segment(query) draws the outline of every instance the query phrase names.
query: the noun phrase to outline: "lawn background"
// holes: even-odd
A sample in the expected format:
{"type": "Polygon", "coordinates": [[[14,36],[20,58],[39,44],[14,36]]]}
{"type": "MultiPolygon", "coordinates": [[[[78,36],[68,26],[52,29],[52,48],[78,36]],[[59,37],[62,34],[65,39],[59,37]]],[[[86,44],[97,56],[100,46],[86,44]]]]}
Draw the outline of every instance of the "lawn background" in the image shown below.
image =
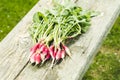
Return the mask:
{"type": "MultiPolygon", "coordinates": [[[[86,73],[83,79],[84,80],[120,80],[120,16],[119,16],[114,25],[112,29],[108,35],[105,41],[104,41],[102,46],[98,53],[94,59],[89,69],[86,73]]],[[[38,0],[0,0],[0,42],[13,28],[25,15],[35,4],[38,0]]]]}

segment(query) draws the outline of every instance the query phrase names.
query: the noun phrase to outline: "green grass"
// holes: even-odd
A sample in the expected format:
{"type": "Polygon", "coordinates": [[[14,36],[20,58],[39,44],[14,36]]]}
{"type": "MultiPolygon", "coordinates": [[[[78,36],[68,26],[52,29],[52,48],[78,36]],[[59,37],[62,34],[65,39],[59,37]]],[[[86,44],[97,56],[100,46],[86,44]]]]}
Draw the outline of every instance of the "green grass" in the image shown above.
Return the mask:
{"type": "Polygon", "coordinates": [[[0,0],[0,41],[7,35],[10,30],[11,32],[11,28],[12,30],[13,28],[24,16],[35,4],[38,0],[0,0]]]}
{"type": "Polygon", "coordinates": [[[120,14],[114,25],[113,26],[112,30],[111,31],[108,35],[108,36],[104,42],[103,46],[110,48],[118,49],[119,51],[120,47],[120,14]]]}
{"type": "MultiPolygon", "coordinates": [[[[83,79],[84,80],[120,80],[120,38],[119,40],[120,34],[120,16],[119,16],[113,27],[111,31],[108,35],[106,39],[103,44],[103,45],[98,53],[94,59],[94,60],[91,65],[89,69],[86,73],[83,79]]],[[[13,28],[24,16],[35,4],[38,0],[0,0],[0,42],[8,33],[8,32],[12,30],[13,28]]]]}
{"type": "Polygon", "coordinates": [[[107,51],[101,52],[101,50],[95,58],[92,64],[87,72],[84,77],[83,80],[120,80],[120,64],[119,66],[120,62],[120,55],[118,53],[114,53],[114,50],[112,53],[110,50],[110,53],[107,49],[107,51]]]}
{"type": "Polygon", "coordinates": [[[106,39],[103,44],[103,45],[100,50],[96,56],[89,69],[86,73],[83,79],[84,80],[120,80],[120,16],[119,16],[114,25],[112,29],[108,35],[106,39]]]}

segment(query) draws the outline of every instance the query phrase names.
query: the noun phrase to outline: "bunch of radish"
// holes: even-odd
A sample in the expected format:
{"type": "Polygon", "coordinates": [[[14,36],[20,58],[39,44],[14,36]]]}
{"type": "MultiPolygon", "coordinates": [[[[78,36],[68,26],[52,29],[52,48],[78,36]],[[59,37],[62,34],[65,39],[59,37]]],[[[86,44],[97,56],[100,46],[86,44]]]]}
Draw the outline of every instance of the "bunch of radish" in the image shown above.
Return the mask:
{"type": "Polygon", "coordinates": [[[65,55],[66,57],[66,52],[70,57],[70,51],[69,50],[65,45],[61,44],[62,45],[57,48],[53,45],[49,46],[48,46],[41,42],[42,43],[38,43],[33,46],[30,50],[30,62],[32,63],[41,64],[39,63],[44,63],[45,61],[50,59],[51,57],[53,59],[52,64],[53,64],[55,60],[58,61],[61,59],[64,59],[65,55]]]}
{"type": "Polygon", "coordinates": [[[33,24],[31,25],[29,30],[34,43],[34,45],[30,50],[30,62],[38,64],[43,63],[48,60],[51,59],[52,59],[52,65],[56,62],[54,61],[59,61],[60,59],[64,59],[66,55],[70,56],[71,58],[71,54],[69,48],[65,45],[66,41],[70,38],[73,38],[81,34],[82,33],[87,31],[90,25],[90,21],[93,16],[95,16],[95,12],[86,10],[82,10],[82,8],[76,5],[75,4],[74,2],[66,0],[62,3],[60,3],[54,0],[53,2],[54,6],[50,9],[43,12],[36,12],[33,17],[33,24]]]}

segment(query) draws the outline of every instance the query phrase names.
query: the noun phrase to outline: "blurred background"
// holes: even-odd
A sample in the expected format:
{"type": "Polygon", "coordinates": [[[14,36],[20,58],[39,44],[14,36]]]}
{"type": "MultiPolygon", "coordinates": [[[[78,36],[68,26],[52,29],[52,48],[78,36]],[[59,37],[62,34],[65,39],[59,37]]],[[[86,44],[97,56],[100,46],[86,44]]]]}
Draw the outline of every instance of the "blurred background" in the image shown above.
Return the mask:
{"type": "MultiPolygon", "coordinates": [[[[83,79],[84,80],[120,80],[120,14],[119,16],[113,26],[113,27],[109,33],[107,37],[103,43],[103,44],[93,61],[85,75],[83,79]]],[[[39,0],[0,0],[0,41],[2,41],[2,40],[14,27],[26,14],[38,1],[39,0]]]]}

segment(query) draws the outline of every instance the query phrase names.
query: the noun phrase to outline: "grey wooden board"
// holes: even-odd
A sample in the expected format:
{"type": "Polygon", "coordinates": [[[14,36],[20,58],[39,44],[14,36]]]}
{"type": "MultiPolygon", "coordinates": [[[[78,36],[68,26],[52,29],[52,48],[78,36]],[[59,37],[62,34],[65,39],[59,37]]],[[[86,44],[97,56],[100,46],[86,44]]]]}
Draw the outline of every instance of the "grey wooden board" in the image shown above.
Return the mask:
{"type": "Polygon", "coordinates": [[[71,60],[68,56],[61,64],[55,66],[52,70],[47,70],[50,64],[50,62],[48,62],[43,66],[38,68],[37,66],[32,66],[29,62],[28,64],[29,49],[32,45],[32,41],[27,31],[29,26],[32,22],[32,17],[35,12],[43,10],[43,7],[50,8],[50,4],[49,4],[48,0],[42,0],[38,2],[32,9],[16,26],[3,40],[0,44],[0,80],[43,80],[81,80],[85,72],[88,68],[91,62],[99,48],[102,42],[107,34],[111,28],[113,24],[119,13],[120,7],[120,0],[78,0],[77,5],[81,6],[85,9],[89,9],[97,11],[99,11],[102,13],[98,16],[93,18],[91,22],[92,23],[91,27],[88,32],[80,36],[78,40],[75,41],[70,47],[70,48],[72,52],[72,58],[71,60]],[[46,75],[46,76],[43,75],[47,74],[46,75]]]}

